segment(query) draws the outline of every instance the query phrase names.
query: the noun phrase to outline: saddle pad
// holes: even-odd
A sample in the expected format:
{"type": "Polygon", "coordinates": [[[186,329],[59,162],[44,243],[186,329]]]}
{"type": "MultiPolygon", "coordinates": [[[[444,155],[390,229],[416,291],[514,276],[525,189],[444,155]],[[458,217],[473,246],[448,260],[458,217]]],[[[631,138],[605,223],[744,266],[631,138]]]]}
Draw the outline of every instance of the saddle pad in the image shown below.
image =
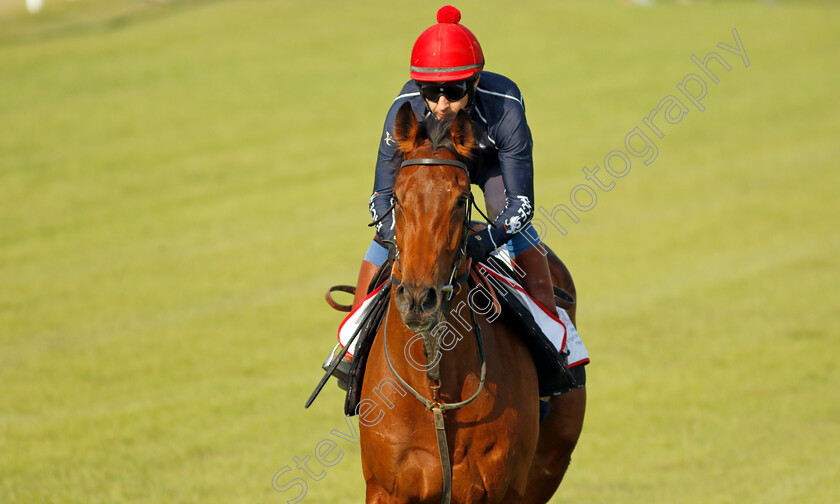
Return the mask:
{"type": "MultiPolygon", "coordinates": [[[[556,313],[550,313],[528,295],[519,283],[501,272],[481,262],[476,268],[486,277],[490,276],[493,285],[506,287],[505,291],[516,296],[522,306],[526,308],[542,332],[560,353],[569,348],[568,367],[589,363],[589,356],[585,346],[577,330],[564,309],[556,307],[556,313]]],[[[363,320],[366,313],[372,306],[375,298],[382,286],[372,292],[343,320],[338,329],[338,342],[341,348],[345,346],[363,320]]],[[[352,357],[356,350],[359,337],[351,343],[347,353],[352,357]]]]}
{"type": "MultiPolygon", "coordinates": [[[[338,342],[341,348],[344,348],[348,341],[356,331],[364,319],[366,314],[370,309],[374,303],[374,299],[385,284],[383,283],[365,297],[363,301],[350,312],[341,323],[338,329],[338,342]]],[[[355,354],[358,342],[360,339],[359,337],[350,344],[347,354],[352,358],[355,354]]]]}
{"type": "Polygon", "coordinates": [[[495,287],[504,287],[506,292],[515,296],[519,302],[531,315],[539,328],[556,349],[558,353],[562,353],[568,348],[568,368],[589,363],[589,355],[583,342],[576,328],[565,310],[559,307],[555,307],[555,312],[550,312],[532,298],[517,281],[490,265],[480,262],[477,268],[495,287]]]}

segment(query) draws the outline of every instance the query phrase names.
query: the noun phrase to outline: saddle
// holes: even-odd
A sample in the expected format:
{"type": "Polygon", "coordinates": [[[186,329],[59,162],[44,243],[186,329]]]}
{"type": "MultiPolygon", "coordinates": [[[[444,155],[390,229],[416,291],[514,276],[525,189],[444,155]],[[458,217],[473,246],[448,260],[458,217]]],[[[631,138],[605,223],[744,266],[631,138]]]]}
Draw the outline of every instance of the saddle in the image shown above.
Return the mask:
{"type": "MultiPolygon", "coordinates": [[[[540,396],[559,395],[579,386],[574,375],[568,368],[568,347],[559,352],[556,345],[545,335],[538,322],[514,291],[515,287],[497,279],[492,275],[515,278],[514,273],[505,262],[494,257],[474,267],[468,280],[470,289],[481,287],[487,290],[500,311],[500,319],[512,325],[530,351],[537,370],[540,396]]],[[[368,294],[379,289],[370,302],[367,316],[358,331],[352,362],[346,376],[347,386],[344,411],[346,415],[353,416],[360,401],[367,359],[390,299],[390,285],[382,286],[390,277],[394,258],[392,253],[375,276],[368,289],[368,294]]],[[[575,300],[568,292],[555,286],[555,301],[558,307],[568,310],[574,306],[575,300]]],[[[326,297],[329,304],[340,311],[350,311],[350,307],[336,303],[329,294],[343,286],[335,286],[328,291],[326,297]]]]}

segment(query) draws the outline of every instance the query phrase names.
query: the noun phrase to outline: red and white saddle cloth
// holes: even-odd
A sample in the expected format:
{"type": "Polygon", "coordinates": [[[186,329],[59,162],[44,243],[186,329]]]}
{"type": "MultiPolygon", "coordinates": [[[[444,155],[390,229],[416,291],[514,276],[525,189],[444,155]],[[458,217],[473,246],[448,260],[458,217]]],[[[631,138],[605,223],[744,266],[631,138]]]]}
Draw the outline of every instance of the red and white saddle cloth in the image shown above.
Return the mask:
{"type": "MultiPolygon", "coordinates": [[[[558,351],[563,352],[567,347],[569,351],[568,362],[568,368],[589,363],[589,354],[576,328],[563,308],[556,307],[553,313],[544,308],[526,293],[522,286],[513,279],[488,267],[481,263],[477,268],[480,273],[486,277],[492,276],[490,283],[503,283],[510,287],[507,291],[513,293],[530,313],[542,331],[558,351]]],[[[338,330],[338,344],[328,358],[326,364],[330,363],[338,351],[345,346],[356,330],[373,303],[373,299],[379,291],[381,286],[366,297],[341,323],[338,330]]],[[[347,353],[352,358],[358,340],[353,340],[347,353]]]]}

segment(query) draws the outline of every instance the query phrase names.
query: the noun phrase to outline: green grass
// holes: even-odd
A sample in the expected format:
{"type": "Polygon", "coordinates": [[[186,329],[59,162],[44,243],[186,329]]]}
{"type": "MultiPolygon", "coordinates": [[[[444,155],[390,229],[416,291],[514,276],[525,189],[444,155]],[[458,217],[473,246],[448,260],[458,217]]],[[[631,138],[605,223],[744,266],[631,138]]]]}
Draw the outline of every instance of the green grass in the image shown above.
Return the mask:
{"type": "MultiPolygon", "coordinates": [[[[48,2],[40,16],[28,16],[5,1],[0,16],[0,503],[218,502],[280,503],[292,496],[272,490],[272,475],[344,425],[341,393],[331,384],[309,411],[303,409],[341,318],[321,301],[326,286],[352,281],[370,235],[366,210],[376,146],[385,111],[406,77],[407,59],[414,38],[434,20],[434,8],[366,2],[48,2]]],[[[579,325],[593,359],[588,371],[589,411],[574,463],[554,502],[625,503],[827,503],[840,501],[840,320],[838,305],[840,105],[837,99],[840,10],[831,2],[660,3],[648,8],[613,2],[468,2],[457,5],[485,48],[489,70],[512,76],[524,91],[535,142],[537,205],[568,204],[569,191],[584,180],[579,168],[597,165],[689,72],[698,72],[688,56],[710,52],[737,27],[752,64],[748,68],[727,52],[734,69],[708,90],[703,114],[693,109],[659,141],[659,158],[648,167],[639,163],[563,236],[553,231],[546,240],[572,268],[580,293],[579,325]]],[[[306,503],[361,502],[364,492],[357,446],[339,440],[345,459],[309,486],[306,503]]]]}

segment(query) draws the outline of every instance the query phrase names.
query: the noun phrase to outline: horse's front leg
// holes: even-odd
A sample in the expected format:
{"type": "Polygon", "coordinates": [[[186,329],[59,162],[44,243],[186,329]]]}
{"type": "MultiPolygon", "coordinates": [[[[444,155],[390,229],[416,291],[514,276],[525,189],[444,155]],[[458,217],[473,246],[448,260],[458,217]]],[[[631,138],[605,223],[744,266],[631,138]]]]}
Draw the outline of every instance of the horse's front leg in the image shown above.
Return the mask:
{"type": "Polygon", "coordinates": [[[366,504],[401,504],[405,501],[401,501],[395,497],[388,494],[379,484],[374,481],[368,481],[366,488],[366,504]]]}

